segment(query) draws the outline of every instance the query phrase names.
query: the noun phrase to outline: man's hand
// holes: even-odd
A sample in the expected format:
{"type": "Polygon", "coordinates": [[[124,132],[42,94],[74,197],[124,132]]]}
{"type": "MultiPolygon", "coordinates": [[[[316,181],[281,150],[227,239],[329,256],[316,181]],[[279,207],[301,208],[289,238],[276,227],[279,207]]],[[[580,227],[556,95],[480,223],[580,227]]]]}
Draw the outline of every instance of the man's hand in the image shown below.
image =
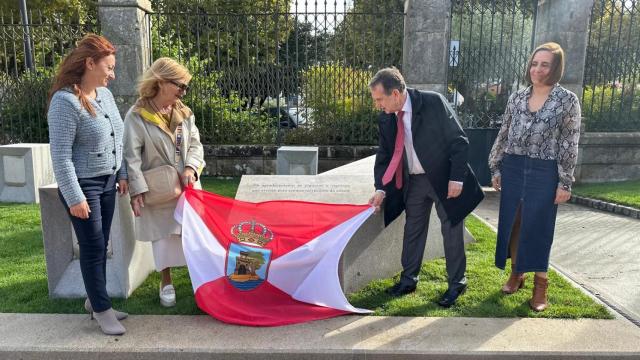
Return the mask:
{"type": "Polygon", "coordinates": [[[448,186],[448,192],[447,199],[451,198],[455,198],[459,196],[461,194],[463,186],[461,183],[453,181],[449,181],[448,186]]]}
{"type": "Polygon", "coordinates": [[[128,180],[124,179],[120,179],[122,180],[118,180],[118,184],[117,189],[121,197],[127,193],[128,193],[128,180]]]}
{"type": "Polygon", "coordinates": [[[89,218],[89,214],[91,211],[89,207],[88,203],[85,199],[84,201],[70,207],[69,210],[71,215],[73,216],[84,220],[89,218]]]}
{"type": "Polygon", "coordinates": [[[376,191],[369,201],[369,205],[373,206],[375,209],[375,213],[379,212],[380,210],[381,204],[382,204],[385,197],[385,193],[380,191],[376,191]]]}
{"type": "Polygon", "coordinates": [[[144,194],[139,194],[132,197],[130,202],[134,215],[137,217],[141,216],[142,212],[141,210],[144,206],[144,194]]]}
{"type": "Polygon", "coordinates": [[[571,192],[563,189],[559,187],[556,192],[556,196],[554,202],[556,204],[560,204],[565,202],[569,200],[571,196],[571,192]]]}
{"type": "Polygon", "coordinates": [[[497,191],[501,191],[501,176],[494,176],[492,179],[492,184],[493,188],[497,191]]]}
{"type": "Polygon", "coordinates": [[[184,186],[188,186],[194,184],[196,181],[195,170],[192,168],[188,166],[184,168],[182,175],[183,184],[184,186]]]}

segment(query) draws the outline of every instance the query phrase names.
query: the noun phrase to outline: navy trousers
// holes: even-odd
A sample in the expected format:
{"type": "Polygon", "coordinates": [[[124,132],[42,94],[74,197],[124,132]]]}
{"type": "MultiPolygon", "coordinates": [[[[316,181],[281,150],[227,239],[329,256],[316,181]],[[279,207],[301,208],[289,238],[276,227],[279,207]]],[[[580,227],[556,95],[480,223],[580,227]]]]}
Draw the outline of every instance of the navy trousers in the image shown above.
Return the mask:
{"type": "MultiPolygon", "coordinates": [[[[114,211],[116,198],[116,175],[106,175],[92,178],[78,179],[81,188],[85,196],[91,211],[88,219],[82,219],[69,215],[77,237],[80,253],[80,267],[87,295],[95,312],[102,312],[112,307],[106,288],[106,274],[107,248],[114,211]]],[[[60,198],[68,212],[69,208],[60,193],[60,198]]]]}
{"type": "Polygon", "coordinates": [[[464,232],[464,220],[453,226],[434,189],[425,174],[413,175],[408,176],[406,200],[406,221],[404,229],[403,245],[401,262],[403,267],[401,275],[401,283],[408,285],[416,285],[421,267],[426,244],[430,215],[434,202],[441,225],[449,289],[457,290],[466,285],[467,281],[465,276],[466,266],[466,259],[463,236],[464,232]]]}

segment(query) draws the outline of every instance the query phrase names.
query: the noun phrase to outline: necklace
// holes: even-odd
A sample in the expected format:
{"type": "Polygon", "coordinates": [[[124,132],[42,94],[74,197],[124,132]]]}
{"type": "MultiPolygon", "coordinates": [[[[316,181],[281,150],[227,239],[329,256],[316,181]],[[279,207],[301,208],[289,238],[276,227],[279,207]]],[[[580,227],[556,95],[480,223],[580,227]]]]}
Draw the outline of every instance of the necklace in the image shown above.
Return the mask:
{"type": "Polygon", "coordinates": [[[154,100],[150,100],[151,106],[152,106],[154,111],[161,114],[161,115],[165,116],[170,114],[172,110],[172,105],[169,105],[163,108],[158,107],[154,100]]]}

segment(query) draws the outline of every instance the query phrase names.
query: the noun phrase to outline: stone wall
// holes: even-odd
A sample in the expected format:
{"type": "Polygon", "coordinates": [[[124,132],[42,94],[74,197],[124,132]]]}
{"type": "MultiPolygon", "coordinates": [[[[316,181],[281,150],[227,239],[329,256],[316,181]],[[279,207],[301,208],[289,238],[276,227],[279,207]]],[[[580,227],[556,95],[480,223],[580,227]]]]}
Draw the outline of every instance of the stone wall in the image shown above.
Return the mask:
{"type": "Polygon", "coordinates": [[[576,181],[582,183],[591,183],[617,181],[631,180],[640,179],[640,132],[634,133],[585,133],[581,135],[579,147],[579,165],[576,171],[576,181]]]}
{"type": "MultiPolygon", "coordinates": [[[[278,146],[274,145],[205,145],[205,159],[207,163],[203,173],[212,176],[269,175],[276,174],[276,159],[278,146]]],[[[375,154],[377,146],[319,146],[318,174],[366,157],[375,154]]]]}

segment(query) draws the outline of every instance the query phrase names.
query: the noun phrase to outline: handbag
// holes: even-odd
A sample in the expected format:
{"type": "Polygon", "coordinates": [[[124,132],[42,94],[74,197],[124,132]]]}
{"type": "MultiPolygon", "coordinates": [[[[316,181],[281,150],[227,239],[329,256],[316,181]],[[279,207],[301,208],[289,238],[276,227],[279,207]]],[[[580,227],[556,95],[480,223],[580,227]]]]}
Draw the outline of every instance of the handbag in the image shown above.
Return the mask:
{"type": "Polygon", "coordinates": [[[148,191],[144,193],[144,204],[152,206],[162,204],[173,200],[179,197],[182,192],[182,185],[178,171],[171,165],[162,165],[155,168],[142,172],[148,187],[148,191]]]}
{"type": "MultiPolygon", "coordinates": [[[[143,172],[143,176],[147,184],[148,190],[144,195],[144,204],[152,206],[167,203],[177,198],[181,195],[183,190],[179,172],[173,165],[168,164],[159,166],[143,172]]],[[[183,135],[182,123],[176,127],[176,144],[174,156],[174,163],[178,164],[181,157],[182,134],[183,135]]],[[[149,131],[147,122],[142,120],[146,131],[149,137],[151,137],[149,131]]],[[[154,143],[153,145],[158,153],[162,153],[154,143]]]]}

